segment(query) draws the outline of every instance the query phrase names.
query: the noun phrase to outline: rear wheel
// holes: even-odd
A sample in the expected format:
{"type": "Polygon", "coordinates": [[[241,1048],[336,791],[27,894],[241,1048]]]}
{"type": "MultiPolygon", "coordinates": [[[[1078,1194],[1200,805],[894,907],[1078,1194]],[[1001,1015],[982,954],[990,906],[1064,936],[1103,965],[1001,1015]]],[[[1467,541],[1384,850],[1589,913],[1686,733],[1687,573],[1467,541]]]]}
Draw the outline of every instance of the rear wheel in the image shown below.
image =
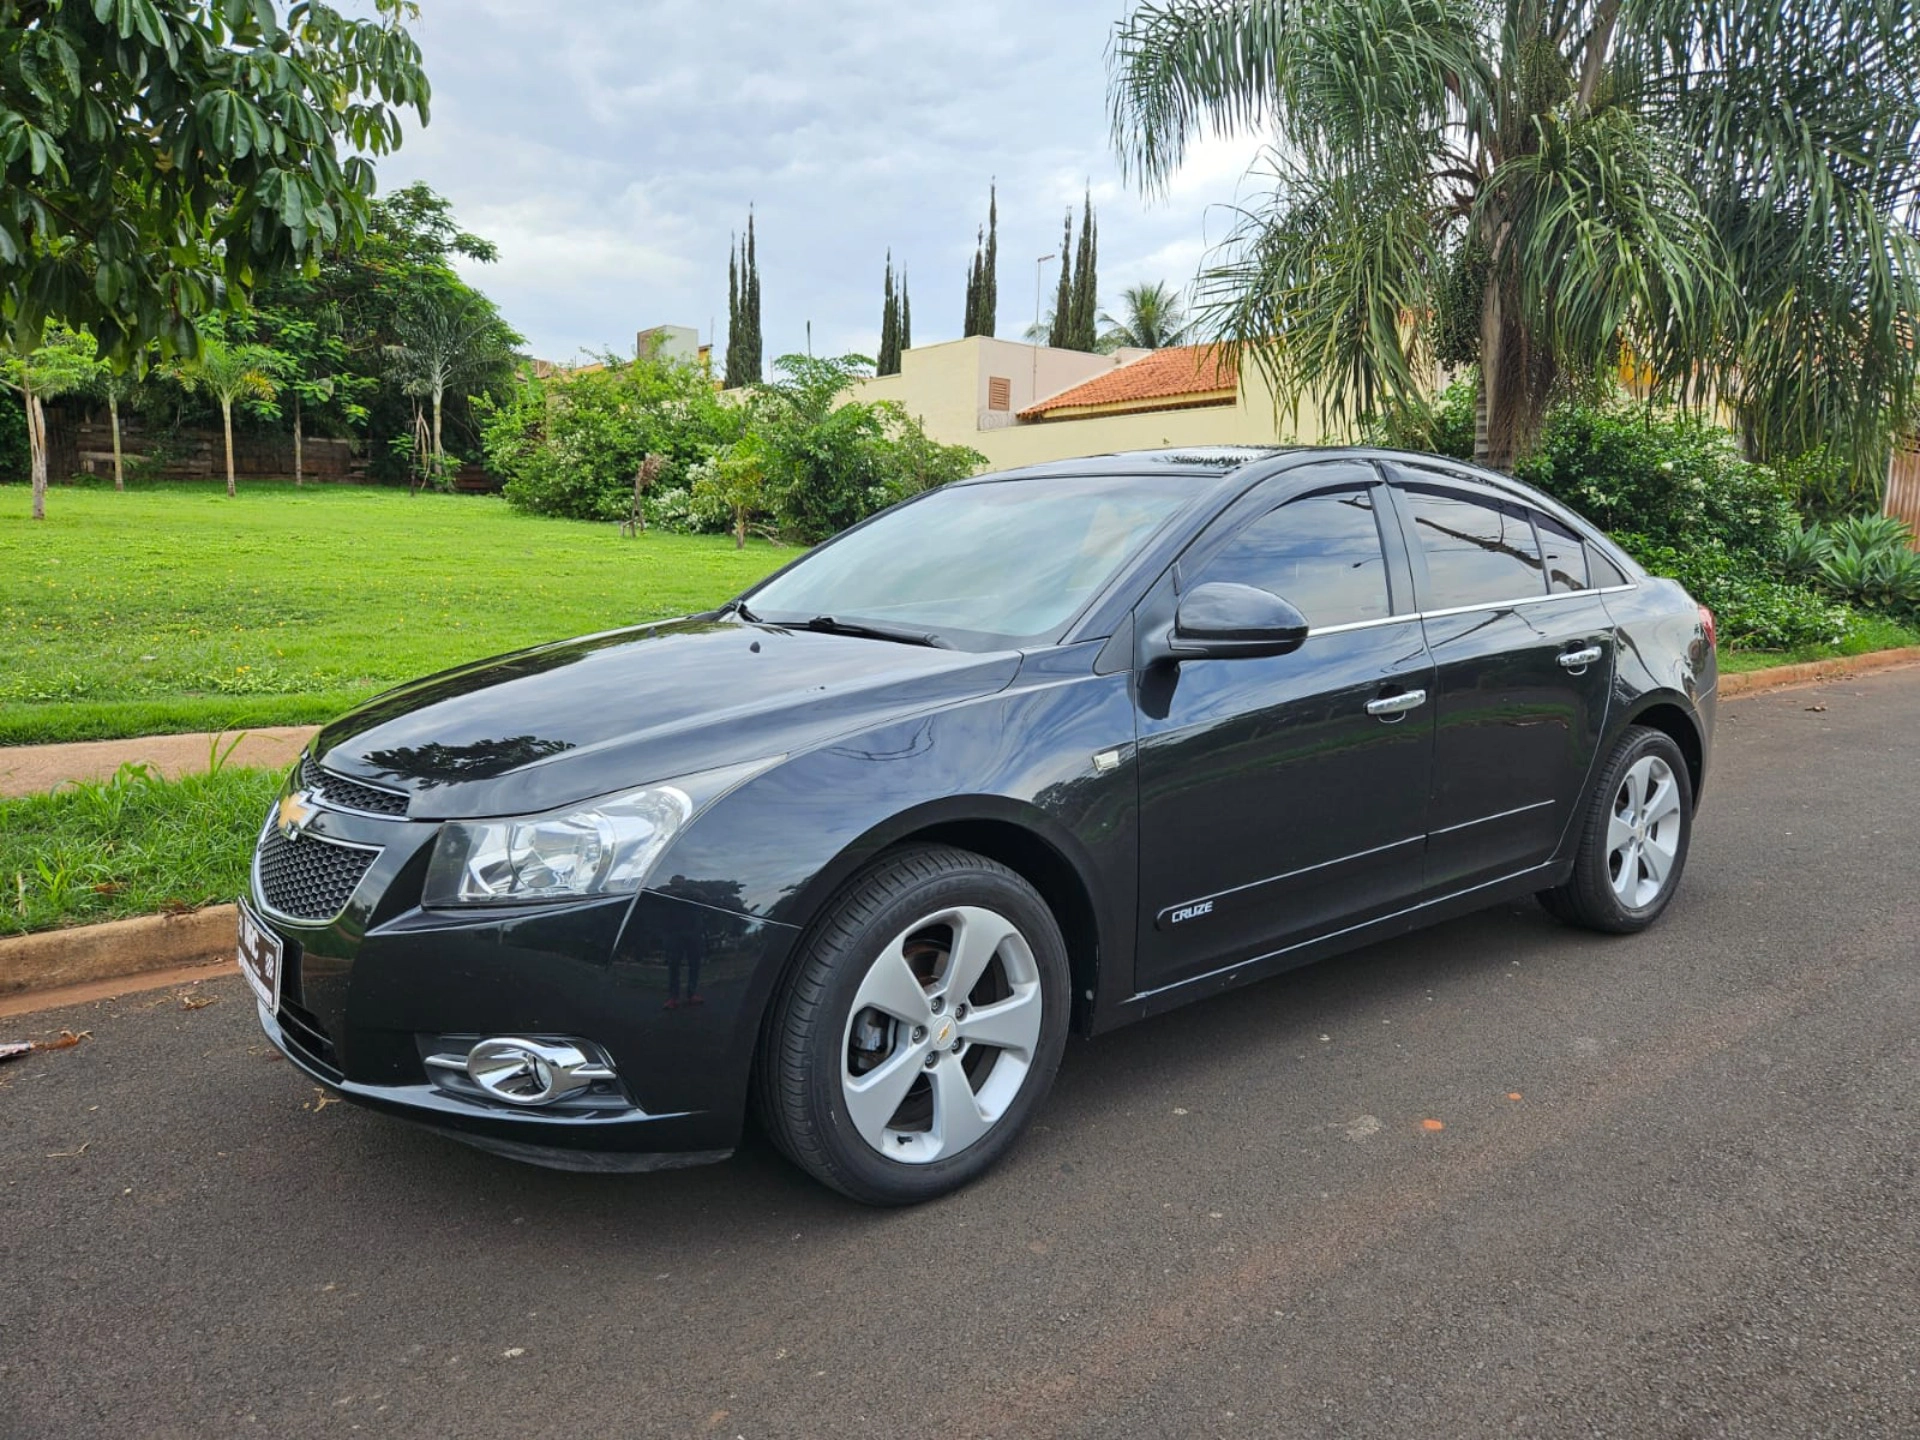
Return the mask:
{"type": "Polygon", "coordinates": [[[1684,756],[1669,735],[1637,725],[1628,729],[1607,763],[1581,825],[1579,849],[1569,881],[1538,896],[1546,910],[1567,923],[1608,933],[1633,933],[1651,924],[1669,903],[1683,871],[1690,842],[1693,802],[1691,780],[1684,756]]]}
{"type": "Polygon", "coordinates": [[[910,1204],[955,1189],[986,1171],[1011,1147],[1048,1090],[1064,1046],[1068,1004],[1068,965],[1058,926],[1041,897],[1014,871],[970,852],[926,845],[890,855],[854,883],[812,937],[807,952],[774,1005],[759,1071],[758,1109],[777,1145],[804,1170],[851,1197],[872,1204],[910,1204]]]}

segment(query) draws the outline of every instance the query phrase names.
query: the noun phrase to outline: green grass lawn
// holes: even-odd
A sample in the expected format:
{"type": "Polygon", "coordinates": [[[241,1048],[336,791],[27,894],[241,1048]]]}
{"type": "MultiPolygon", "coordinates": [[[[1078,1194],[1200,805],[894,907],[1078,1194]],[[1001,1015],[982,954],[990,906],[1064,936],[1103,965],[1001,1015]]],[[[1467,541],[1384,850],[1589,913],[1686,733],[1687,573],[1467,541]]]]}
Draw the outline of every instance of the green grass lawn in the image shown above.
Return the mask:
{"type": "Polygon", "coordinates": [[[1920,632],[1880,616],[1858,613],[1844,638],[1835,646],[1808,646],[1786,651],[1735,651],[1722,648],[1719,653],[1719,668],[1723,674],[1743,673],[1788,664],[1858,655],[1889,649],[1920,645],[1920,632]]]}
{"type": "Polygon", "coordinates": [[[629,539],[612,526],[522,516],[495,497],[422,495],[365,487],[255,482],[230,501],[220,484],[161,482],[118,492],[95,486],[53,487],[44,523],[30,521],[26,486],[0,486],[0,745],[323,721],[381,689],[461,662],[548,640],[685,613],[719,603],[795,554],[758,540],[737,552],[730,538],[649,533],[629,539]]]}
{"type": "Polygon", "coordinates": [[[0,801],[0,936],[232,901],[245,886],[252,845],[285,774],[277,770],[224,768],[170,782],[153,777],[144,767],[127,766],[108,782],[65,787],[53,793],[0,801]]]}

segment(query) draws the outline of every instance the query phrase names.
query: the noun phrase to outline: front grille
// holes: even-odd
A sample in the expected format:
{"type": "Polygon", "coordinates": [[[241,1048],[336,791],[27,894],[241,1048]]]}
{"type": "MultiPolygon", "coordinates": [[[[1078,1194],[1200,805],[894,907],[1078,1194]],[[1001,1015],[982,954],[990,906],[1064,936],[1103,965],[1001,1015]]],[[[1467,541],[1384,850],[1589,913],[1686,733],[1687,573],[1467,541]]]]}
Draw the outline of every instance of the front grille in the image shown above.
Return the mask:
{"type": "Polygon", "coordinates": [[[379,851],[343,846],[309,834],[288,841],[277,828],[269,828],[262,836],[255,862],[261,899],[275,912],[292,920],[328,923],[343,911],[353,892],[379,851]]]}
{"type": "Polygon", "coordinates": [[[405,794],[361,783],[324,769],[308,756],[302,756],[300,768],[300,785],[324,803],[338,807],[382,816],[405,817],[410,798],[405,794]]]}

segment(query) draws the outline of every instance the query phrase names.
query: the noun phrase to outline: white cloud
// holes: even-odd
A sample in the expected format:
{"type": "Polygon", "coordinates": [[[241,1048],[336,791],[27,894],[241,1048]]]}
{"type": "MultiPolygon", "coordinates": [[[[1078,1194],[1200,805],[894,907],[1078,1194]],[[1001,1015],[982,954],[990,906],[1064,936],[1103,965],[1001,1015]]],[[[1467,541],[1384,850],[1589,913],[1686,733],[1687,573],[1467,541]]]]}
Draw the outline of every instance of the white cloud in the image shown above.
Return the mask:
{"type": "Polygon", "coordinates": [[[1100,220],[1104,295],[1146,278],[1184,283],[1229,222],[1223,213],[1257,147],[1247,139],[1204,139],[1162,197],[1147,199],[1123,182],[1108,145],[1104,57],[1109,28],[1123,8],[1107,0],[1032,5],[1009,0],[899,5],[890,0],[850,0],[804,7],[764,0],[569,1],[565,6],[527,6],[520,0],[465,0],[428,6],[419,31],[435,93],[433,123],[378,166],[386,187],[421,178],[450,198],[462,225],[499,243],[501,261],[471,272],[540,354],[561,357],[599,346],[629,347],[634,331],[653,323],[724,324],[727,240],[755,206],[769,355],[803,347],[809,319],[817,353],[874,347],[886,251],[911,277],[916,338],[923,343],[959,334],[964,277],[992,177],[999,182],[1001,334],[1018,335],[1032,315],[1033,256],[1057,250],[1061,211],[1091,186],[1100,220]]]}

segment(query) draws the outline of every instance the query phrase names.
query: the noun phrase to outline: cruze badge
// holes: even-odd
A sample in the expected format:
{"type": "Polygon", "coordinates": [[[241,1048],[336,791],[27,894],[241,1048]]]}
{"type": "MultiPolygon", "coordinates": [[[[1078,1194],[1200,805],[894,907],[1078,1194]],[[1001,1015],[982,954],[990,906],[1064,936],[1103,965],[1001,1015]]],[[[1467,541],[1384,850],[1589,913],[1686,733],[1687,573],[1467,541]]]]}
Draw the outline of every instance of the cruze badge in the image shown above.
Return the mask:
{"type": "Polygon", "coordinates": [[[1214,908],[1214,902],[1210,900],[1173,908],[1166,916],[1166,924],[1173,925],[1203,917],[1211,913],[1214,908]]]}
{"type": "Polygon", "coordinates": [[[290,841],[298,839],[315,813],[314,807],[309,804],[304,793],[296,792],[282,797],[278,804],[275,825],[283,839],[290,841]]]}

